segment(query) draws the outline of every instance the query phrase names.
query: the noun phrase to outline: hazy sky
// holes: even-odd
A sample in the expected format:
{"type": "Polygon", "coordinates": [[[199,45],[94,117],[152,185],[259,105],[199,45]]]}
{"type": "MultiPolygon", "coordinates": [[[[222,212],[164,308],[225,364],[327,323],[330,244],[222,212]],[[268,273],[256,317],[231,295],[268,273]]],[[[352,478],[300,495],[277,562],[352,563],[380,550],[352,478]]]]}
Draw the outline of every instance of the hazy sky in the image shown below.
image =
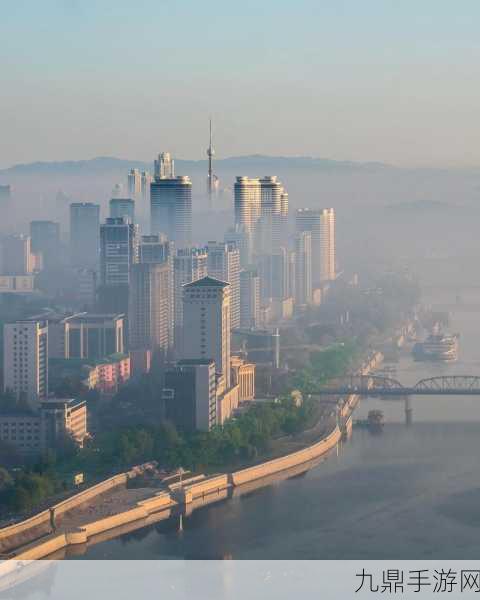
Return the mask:
{"type": "Polygon", "coordinates": [[[470,0],[237,0],[0,0],[0,167],[37,160],[81,159],[101,155],[147,160],[163,149],[183,158],[202,158],[206,152],[209,114],[215,120],[215,144],[218,156],[263,153],[279,155],[309,155],[352,160],[377,160],[406,165],[480,165],[480,1],[470,0]]]}

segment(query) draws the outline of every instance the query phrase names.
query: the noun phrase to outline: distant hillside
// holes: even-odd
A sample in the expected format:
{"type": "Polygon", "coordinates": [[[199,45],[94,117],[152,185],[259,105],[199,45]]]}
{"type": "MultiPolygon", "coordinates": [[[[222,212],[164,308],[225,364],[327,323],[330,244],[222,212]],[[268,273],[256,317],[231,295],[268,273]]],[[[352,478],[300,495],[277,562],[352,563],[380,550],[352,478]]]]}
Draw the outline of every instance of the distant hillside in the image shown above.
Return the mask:
{"type": "MultiPolygon", "coordinates": [[[[131,168],[153,171],[153,163],[110,157],[97,157],[92,159],[76,161],[38,162],[15,165],[9,168],[0,170],[0,175],[40,175],[44,174],[73,175],[97,174],[109,172],[124,172],[131,168]]],[[[279,157],[259,155],[249,155],[215,160],[218,169],[251,169],[260,168],[275,171],[287,167],[330,170],[362,170],[391,168],[387,165],[382,163],[364,163],[348,161],[337,161],[329,159],[309,157],[279,157]]],[[[189,169],[196,170],[205,167],[207,161],[203,160],[198,161],[175,159],[176,171],[187,173],[189,169]]]]}

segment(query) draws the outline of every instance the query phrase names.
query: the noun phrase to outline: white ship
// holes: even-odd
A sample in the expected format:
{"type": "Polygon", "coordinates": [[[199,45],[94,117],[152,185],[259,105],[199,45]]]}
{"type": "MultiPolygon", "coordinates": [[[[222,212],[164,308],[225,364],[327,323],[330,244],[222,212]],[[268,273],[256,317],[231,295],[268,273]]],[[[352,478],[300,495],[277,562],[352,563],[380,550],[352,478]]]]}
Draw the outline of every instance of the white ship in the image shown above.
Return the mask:
{"type": "Polygon", "coordinates": [[[424,342],[416,343],[413,348],[412,352],[414,356],[415,360],[424,361],[455,361],[458,357],[458,334],[448,335],[441,333],[431,333],[424,342]]]}

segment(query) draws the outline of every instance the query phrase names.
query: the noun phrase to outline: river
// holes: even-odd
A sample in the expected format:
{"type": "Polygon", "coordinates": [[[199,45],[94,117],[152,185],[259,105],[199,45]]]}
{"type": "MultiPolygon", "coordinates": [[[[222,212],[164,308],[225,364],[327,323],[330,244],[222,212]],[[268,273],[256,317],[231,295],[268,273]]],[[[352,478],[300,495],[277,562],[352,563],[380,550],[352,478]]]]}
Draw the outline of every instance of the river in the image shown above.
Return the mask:
{"type": "MultiPolygon", "coordinates": [[[[269,486],[247,495],[197,510],[183,521],[184,530],[179,533],[177,520],[165,521],[109,541],[90,546],[81,559],[211,559],[224,557],[242,559],[476,559],[480,545],[480,397],[419,396],[412,398],[413,425],[407,428],[404,423],[404,406],[402,401],[362,400],[355,416],[364,418],[371,408],[380,408],[385,413],[386,423],[383,434],[373,435],[365,430],[355,428],[352,438],[324,462],[304,475],[269,486]]],[[[396,377],[404,384],[413,384],[423,378],[446,374],[480,374],[480,321],[478,313],[458,309],[452,314],[450,330],[461,334],[459,361],[449,364],[415,363],[405,351],[396,365],[396,377]]],[[[480,290],[461,293],[463,302],[480,304],[480,290]]],[[[456,294],[444,292],[437,302],[454,303],[456,294]]]]}

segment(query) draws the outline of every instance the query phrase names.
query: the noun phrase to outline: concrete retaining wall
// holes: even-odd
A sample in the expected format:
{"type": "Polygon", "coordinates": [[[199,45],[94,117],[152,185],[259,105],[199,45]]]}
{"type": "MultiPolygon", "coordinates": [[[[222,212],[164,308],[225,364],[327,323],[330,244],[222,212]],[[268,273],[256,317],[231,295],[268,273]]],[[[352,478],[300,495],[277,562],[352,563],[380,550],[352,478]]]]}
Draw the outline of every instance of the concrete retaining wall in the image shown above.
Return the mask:
{"type": "Polygon", "coordinates": [[[208,494],[217,492],[226,488],[229,486],[229,479],[228,474],[221,474],[190,485],[185,486],[184,489],[185,497],[189,496],[191,500],[208,494]]]}
{"type": "MultiPolygon", "coordinates": [[[[46,510],[22,522],[0,529],[0,554],[10,552],[12,549],[17,548],[46,535],[51,531],[50,514],[49,510],[46,510]]],[[[150,462],[145,465],[136,466],[130,471],[116,475],[84,490],[57,504],[52,506],[57,524],[61,522],[61,518],[65,513],[78,507],[98,496],[120,486],[126,486],[127,480],[142,473],[146,467],[150,467],[150,462]]]]}
{"type": "Polygon", "coordinates": [[[309,461],[324,454],[333,448],[340,441],[341,437],[340,430],[337,425],[330,435],[319,442],[313,445],[301,450],[279,458],[251,467],[235,472],[230,474],[230,481],[232,485],[237,486],[277,473],[281,471],[309,461]]]}

